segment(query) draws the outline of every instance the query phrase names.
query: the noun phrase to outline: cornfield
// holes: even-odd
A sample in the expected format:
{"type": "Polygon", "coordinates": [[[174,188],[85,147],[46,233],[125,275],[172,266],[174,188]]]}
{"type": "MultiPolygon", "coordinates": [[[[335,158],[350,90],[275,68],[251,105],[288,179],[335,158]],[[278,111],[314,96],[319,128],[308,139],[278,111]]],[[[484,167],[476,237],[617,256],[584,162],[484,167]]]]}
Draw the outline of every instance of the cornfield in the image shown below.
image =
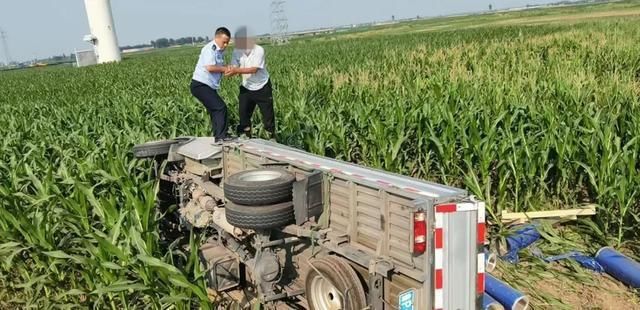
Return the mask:
{"type": "MultiPolygon", "coordinates": [[[[490,221],[499,222],[500,212],[565,208],[587,203],[599,204],[597,217],[578,222],[597,244],[621,245],[638,238],[640,209],[640,44],[640,18],[632,17],[593,20],[570,25],[502,26],[473,28],[455,31],[394,33],[377,36],[326,37],[267,48],[269,68],[273,77],[280,142],[320,154],[468,189],[486,202],[490,221]]],[[[55,68],[0,73],[0,308],[34,308],[189,309],[200,304],[206,308],[207,295],[195,252],[200,237],[194,234],[174,243],[164,239],[158,226],[163,216],[155,207],[156,184],[150,176],[150,163],[134,160],[129,151],[134,143],[183,135],[208,135],[210,125],[205,110],[189,95],[188,86],[198,50],[193,47],[132,57],[119,64],[77,69],[55,68]]],[[[237,81],[225,80],[222,92],[231,113],[231,123],[237,123],[237,81]]]]}

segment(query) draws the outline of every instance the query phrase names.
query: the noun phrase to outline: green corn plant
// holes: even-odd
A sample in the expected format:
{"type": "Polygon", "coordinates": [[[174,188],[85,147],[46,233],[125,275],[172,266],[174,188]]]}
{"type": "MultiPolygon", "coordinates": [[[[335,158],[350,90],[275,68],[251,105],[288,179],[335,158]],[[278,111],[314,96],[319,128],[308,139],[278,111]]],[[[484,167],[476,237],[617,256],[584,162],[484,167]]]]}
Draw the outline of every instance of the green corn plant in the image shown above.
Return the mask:
{"type": "MultiPolygon", "coordinates": [[[[546,233],[547,250],[556,253],[573,246],[589,252],[604,244],[636,249],[639,234],[640,142],[640,45],[628,38],[640,38],[637,16],[539,24],[546,13],[535,11],[420,21],[401,31],[387,28],[300,40],[285,46],[265,46],[273,82],[278,135],[282,143],[319,154],[463,188],[486,202],[489,219],[499,224],[502,211],[526,211],[563,208],[589,203],[599,205],[596,217],[579,220],[571,232],[546,233]],[[539,21],[535,26],[513,23],[513,19],[539,21]]],[[[163,215],[155,207],[155,183],[150,178],[150,163],[133,159],[129,150],[135,143],[184,135],[207,136],[210,130],[209,115],[188,91],[188,81],[199,49],[188,47],[126,57],[122,63],[83,68],[53,67],[44,69],[0,72],[0,308],[29,308],[186,309],[210,307],[200,267],[194,254],[203,237],[194,233],[174,242],[161,240],[159,224],[163,215]],[[187,252],[179,244],[188,243],[187,252]]],[[[555,275],[530,256],[530,277],[518,277],[515,268],[502,270],[518,287],[533,289],[526,281],[548,279],[555,275]]],[[[223,80],[221,94],[228,104],[231,124],[237,124],[238,80],[223,80]]],[[[553,14],[639,9],[637,3],[625,2],[602,6],[560,9],[553,14]]],[[[538,305],[562,308],[562,301],[537,292],[532,296],[538,305]]],[[[507,227],[498,227],[494,232],[504,235],[507,227]]],[[[592,279],[580,272],[579,280],[592,279]]]]}

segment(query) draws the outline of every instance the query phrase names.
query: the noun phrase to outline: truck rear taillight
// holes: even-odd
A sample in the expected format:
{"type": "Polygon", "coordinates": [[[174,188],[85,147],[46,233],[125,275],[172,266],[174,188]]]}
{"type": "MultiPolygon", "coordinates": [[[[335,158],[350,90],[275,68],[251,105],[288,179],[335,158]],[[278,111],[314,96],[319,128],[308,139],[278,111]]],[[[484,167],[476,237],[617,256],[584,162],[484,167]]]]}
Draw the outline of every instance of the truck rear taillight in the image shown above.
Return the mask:
{"type": "Polygon", "coordinates": [[[413,234],[414,238],[413,247],[413,252],[417,255],[425,253],[426,249],[427,238],[426,231],[427,233],[426,226],[426,217],[424,211],[419,211],[414,213],[414,220],[413,225],[414,229],[413,234]]]}

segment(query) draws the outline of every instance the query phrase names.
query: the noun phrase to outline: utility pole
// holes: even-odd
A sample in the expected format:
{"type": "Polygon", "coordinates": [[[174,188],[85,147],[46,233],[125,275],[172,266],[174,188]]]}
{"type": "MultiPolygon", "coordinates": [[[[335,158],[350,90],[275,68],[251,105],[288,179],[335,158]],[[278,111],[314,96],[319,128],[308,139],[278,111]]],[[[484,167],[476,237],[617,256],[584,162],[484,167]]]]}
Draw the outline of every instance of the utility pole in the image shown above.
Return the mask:
{"type": "Polygon", "coordinates": [[[7,41],[7,37],[6,32],[4,32],[0,27],[0,42],[1,40],[3,46],[3,50],[5,57],[6,61],[6,65],[8,66],[10,65],[12,61],[9,51],[9,47],[7,41]]]}
{"type": "Polygon", "coordinates": [[[273,43],[277,45],[278,44],[284,44],[288,43],[288,20],[284,10],[285,0],[272,0],[271,5],[271,26],[272,30],[271,37],[273,43]]]}

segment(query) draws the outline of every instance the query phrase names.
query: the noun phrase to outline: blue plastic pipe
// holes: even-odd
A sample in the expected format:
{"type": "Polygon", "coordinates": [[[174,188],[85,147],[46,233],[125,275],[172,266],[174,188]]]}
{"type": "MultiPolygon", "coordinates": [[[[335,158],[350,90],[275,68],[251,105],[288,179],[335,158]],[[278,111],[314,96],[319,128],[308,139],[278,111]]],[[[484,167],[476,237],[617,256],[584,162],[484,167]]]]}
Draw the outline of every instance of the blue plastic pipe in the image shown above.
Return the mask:
{"type": "Polygon", "coordinates": [[[513,288],[507,284],[497,279],[489,274],[485,274],[485,292],[503,305],[505,309],[512,310],[525,310],[529,308],[529,301],[528,297],[513,288]]]}
{"type": "Polygon", "coordinates": [[[607,273],[625,284],[634,288],[640,288],[640,263],[639,263],[609,247],[605,247],[596,252],[596,259],[599,264],[602,265],[607,273]]]}
{"type": "Polygon", "coordinates": [[[571,258],[577,262],[583,267],[600,273],[605,272],[604,268],[601,265],[594,257],[588,256],[580,252],[572,251],[565,254],[547,257],[542,259],[548,263],[565,259],[571,258]]]}
{"type": "Polygon", "coordinates": [[[502,258],[511,263],[516,263],[519,261],[518,252],[522,249],[526,248],[540,239],[541,236],[534,225],[528,225],[523,228],[517,231],[512,235],[506,237],[506,241],[508,245],[508,250],[507,254],[502,258]]]}
{"type": "Polygon", "coordinates": [[[483,303],[482,310],[504,310],[504,307],[492,297],[488,294],[485,292],[483,296],[483,303]]]}

